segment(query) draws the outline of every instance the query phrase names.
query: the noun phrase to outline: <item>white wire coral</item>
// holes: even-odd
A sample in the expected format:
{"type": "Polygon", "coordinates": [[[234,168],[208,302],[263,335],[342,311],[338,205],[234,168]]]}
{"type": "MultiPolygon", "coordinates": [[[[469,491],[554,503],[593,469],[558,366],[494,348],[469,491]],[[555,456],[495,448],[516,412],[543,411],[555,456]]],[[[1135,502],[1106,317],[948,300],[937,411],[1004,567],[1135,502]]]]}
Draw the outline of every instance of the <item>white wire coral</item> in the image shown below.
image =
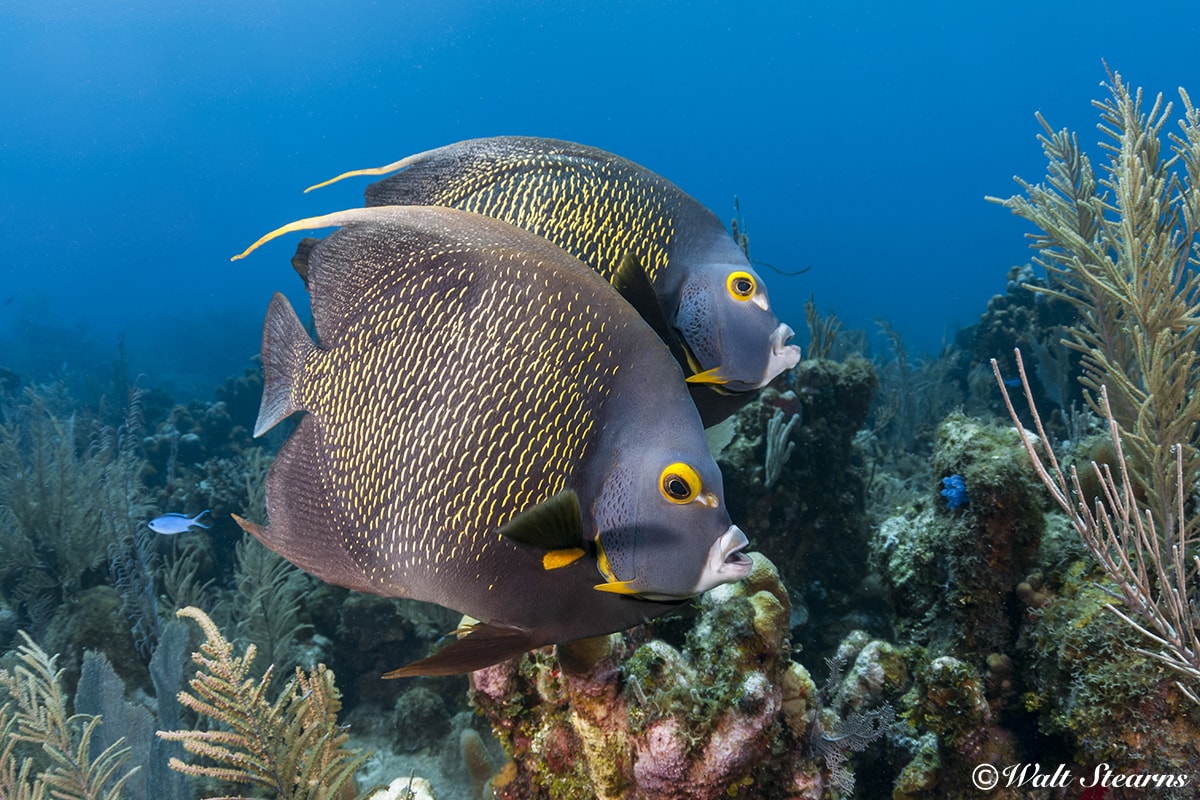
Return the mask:
{"type": "Polygon", "coordinates": [[[784,423],[785,413],[777,407],[768,422],[766,436],[766,453],[764,467],[764,484],[766,488],[772,487],[777,481],[781,474],[784,465],[794,450],[796,443],[788,441],[791,433],[800,418],[799,414],[793,414],[788,421],[784,423]]]}
{"type": "MultiPolygon", "coordinates": [[[[1036,472],[1104,572],[1116,583],[1128,614],[1110,603],[1106,607],[1154,644],[1154,649],[1138,648],[1140,652],[1169,666],[1184,678],[1176,686],[1195,703],[1200,704],[1200,619],[1188,578],[1200,574],[1200,555],[1196,555],[1198,540],[1185,514],[1185,487],[1182,448],[1175,447],[1174,492],[1175,504],[1161,533],[1150,510],[1140,503],[1126,461],[1120,428],[1113,417],[1105,386],[1100,386],[1100,401],[1115,449],[1115,466],[1091,464],[1103,492],[1090,507],[1075,468],[1071,466],[1069,480],[1049,445],[1042,458],[1029,432],[1021,436],[1036,472]]],[[[1022,386],[1041,442],[1048,442],[1030,387],[1019,351],[1015,355],[1022,386]]],[[[1018,431],[1023,431],[995,359],[990,361],[1009,412],[1018,431]]]]}

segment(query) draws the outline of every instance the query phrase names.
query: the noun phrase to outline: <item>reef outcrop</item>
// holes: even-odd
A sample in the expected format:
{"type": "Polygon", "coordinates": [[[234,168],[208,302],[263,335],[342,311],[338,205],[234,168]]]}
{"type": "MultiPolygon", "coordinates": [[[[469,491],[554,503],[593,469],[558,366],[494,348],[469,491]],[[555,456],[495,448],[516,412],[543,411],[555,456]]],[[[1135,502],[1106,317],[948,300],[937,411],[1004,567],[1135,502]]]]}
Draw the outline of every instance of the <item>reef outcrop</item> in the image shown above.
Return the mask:
{"type": "Polygon", "coordinates": [[[512,760],[491,781],[497,798],[573,798],[669,800],[676,798],[822,798],[830,778],[818,751],[809,744],[821,699],[806,669],[789,660],[789,602],[774,565],[756,552],[752,574],[741,583],[719,587],[700,598],[698,616],[678,647],[649,635],[648,629],[547,648],[473,674],[471,695],[476,709],[488,718],[512,760]]]}

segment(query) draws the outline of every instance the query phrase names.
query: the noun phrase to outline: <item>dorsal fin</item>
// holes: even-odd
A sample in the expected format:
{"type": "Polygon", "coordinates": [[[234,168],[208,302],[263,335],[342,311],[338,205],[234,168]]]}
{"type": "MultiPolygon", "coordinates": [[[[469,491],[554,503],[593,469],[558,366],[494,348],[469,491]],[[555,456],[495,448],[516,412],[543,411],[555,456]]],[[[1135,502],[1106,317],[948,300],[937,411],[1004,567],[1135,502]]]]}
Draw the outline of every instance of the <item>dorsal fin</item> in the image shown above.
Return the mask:
{"type": "Polygon", "coordinates": [[[417,156],[408,156],[398,161],[379,167],[354,169],[306,188],[303,193],[308,193],[352,177],[373,176],[383,176],[404,168],[417,156]]]}
{"type": "MultiPolygon", "coordinates": [[[[357,222],[371,222],[377,220],[382,212],[377,209],[349,209],[333,213],[300,219],[277,228],[261,237],[242,252],[232,257],[231,261],[241,260],[264,244],[289,233],[332,227],[338,227],[357,222]]],[[[307,252],[304,260],[307,265],[307,252]]]]}

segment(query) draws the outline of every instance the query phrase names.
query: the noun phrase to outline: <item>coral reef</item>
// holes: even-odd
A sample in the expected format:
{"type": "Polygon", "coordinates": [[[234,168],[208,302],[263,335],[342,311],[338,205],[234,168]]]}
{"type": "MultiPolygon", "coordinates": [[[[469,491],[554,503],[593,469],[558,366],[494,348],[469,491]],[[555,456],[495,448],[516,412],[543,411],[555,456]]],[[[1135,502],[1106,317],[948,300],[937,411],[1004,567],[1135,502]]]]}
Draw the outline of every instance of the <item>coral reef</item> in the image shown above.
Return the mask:
{"type": "Polygon", "coordinates": [[[1037,713],[1042,729],[1066,737],[1074,747],[1077,759],[1090,765],[1108,763],[1119,769],[1135,763],[1142,772],[1168,774],[1196,774],[1200,767],[1200,707],[1186,699],[1163,665],[1139,650],[1141,637],[1107,610],[1114,588],[1097,570],[1089,570],[1081,560],[1068,572],[1040,613],[1030,631],[1031,668],[1028,672],[1029,685],[1021,699],[1027,708],[1037,713]]]}
{"type": "MultiPolygon", "coordinates": [[[[1016,764],[1022,751],[1018,737],[1010,726],[1024,724],[1014,709],[1013,663],[1025,658],[1022,633],[1028,621],[1020,600],[1022,586],[1039,563],[1046,505],[1039,487],[1029,473],[1017,431],[955,413],[940,424],[932,460],[934,474],[944,478],[930,482],[925,502],[883,522],[872,540],[872,561],[889,587],[901,649],[880,641],[857,644],[850,637],[841,646],[855,656],[850,676],[858,675],[856,691],[895,702],[905,723],[888,736],[893,797],[908,799],[971,795],[971,770],[980,763],[1016,764]],[[956,475],[969,494],[969,502],[951,508],[940,486],[956,475]]],[[[998,796],[1019,797],[1000,788],[998,796]]]]}
{"type": "Polygon", "coordinates": [[[840,719],[832,714],[814,726],[821,699],[806,670],[788,659],[789,602],[775,568],[757,552],[753,572],[743,583],[720,587],[700,598],[699,617],[687,631],[681,646],[631,633],[544,649],[472,674],[472,701],[491,722],[512,760],[491,780],[497,798],[737,798],[822,797],[830,785],[830,769],[813,740],[827,730],[826,745],[839,741],[840,719]]]}
{"type": "MultiPolygon", "coordinates": [[[[381,707],[393,707],[397,701],[397,683],[381,680],[381,676],[401,665],[426,656],[434,643],[458,626],[461,615],[434,605],[352,592],[319,582],[304,598],[305,616],[310,619],[314,630],[337,644],[322,654],[326,662],[342,676],[347,707],[365,709],[362,714],[350,713],[356,728],[375,733],[382,719],[376,711],[381,707]]],[[[428,679],[425,683],[465,708],[464,681],[461,677],[428,679]]]]}
{"type": "Polygon", "coordinates": [[[796,621],[818,614],[827,623],[820,627],[800,627],[794,633],[801,648],[817,657],[830,653],[849,630],[866,627],[882,632],[879,617],[884,609],[865,600],[860,590],[867,575],[869,523],[865,511],[865,483],[861,460],[853,441],[865,422],[878,384],[874,368],[867,360],[852,356],[845,361],[806,359],[767,388],[733,419],[734,436],[716,456],[724,477],[730,513],[758,549],[776,564],[789,591],[796,621]],[[771,444],[771,419],[777,425],[795,415],[800,416],[786,449],[771,444]],[[777,463],[778,479],[768,485],[771,458],[791,454],[777,463]]]}
{"type": "Polygon", "coordinates": [[[1031,375],[1036,398],[1043,407],[1066,411],[1073,403],[1082,403],[1082,391],[1076,379],[1079,367],[1079,355],[1062,345],[1062,329],[1077,323],[1076,311],[1069,303],[1052,294],[1040,291],[1047,287],[1046,279],[1037,274],[1031,264],[1010,268],[1004,294],[998,294],[991,298],[977,323],[959,331],[956,337],[963,355],[956,360],[952,374],[969,387],[968,412],[978,415],[1003,415],[1003,407],[987,366],[991,358],[1004,358],[1018,348],[1036,360],[1037,370],[1031,375]]]}
{"type": "Polygon", "coordinates": [[[959,475],[970,492],[971,503],[952,509],[944,502],[885,520],[872,540],[872,556],[891,591],[892,602],[897,614],[897,631],[901,641],[926,647],[938,654],[955,654],[981,662],[989,653],[1010,651],[1016,638],[1016,587],[1031,571],[1043,524],[1044,495],[1028,469],[1018,432],[952,413],[939,428],[933,463],[936,475],[959,475]]]}

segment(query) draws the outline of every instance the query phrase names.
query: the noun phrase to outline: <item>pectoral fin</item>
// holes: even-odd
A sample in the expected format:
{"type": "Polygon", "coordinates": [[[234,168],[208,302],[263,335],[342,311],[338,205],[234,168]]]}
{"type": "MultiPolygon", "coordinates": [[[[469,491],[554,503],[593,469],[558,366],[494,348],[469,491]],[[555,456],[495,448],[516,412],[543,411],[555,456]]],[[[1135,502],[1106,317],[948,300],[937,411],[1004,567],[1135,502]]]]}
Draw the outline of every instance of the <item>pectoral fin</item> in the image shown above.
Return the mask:
{"type": "Polygon", "coordinates": [[[573,490],[567,489],[524,511],[499,528],[499,534],[515,542],[544,551],[557,551],[579,549],[584,545],[583,523],[578,497],[573,490]]]}

